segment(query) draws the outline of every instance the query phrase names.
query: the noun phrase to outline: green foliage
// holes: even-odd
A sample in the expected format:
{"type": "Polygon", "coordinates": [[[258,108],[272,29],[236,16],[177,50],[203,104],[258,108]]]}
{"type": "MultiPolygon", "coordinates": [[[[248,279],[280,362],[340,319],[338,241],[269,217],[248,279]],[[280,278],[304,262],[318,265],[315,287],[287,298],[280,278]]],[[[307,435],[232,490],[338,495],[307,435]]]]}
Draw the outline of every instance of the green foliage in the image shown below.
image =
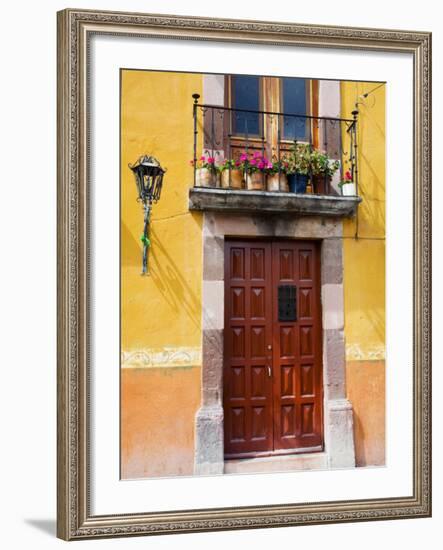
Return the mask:
{"type": "Polygon", "coordinates": [[[309,144],[300,144],[295,141],[291,148],[290,152],[284,156],[283,161],[287,166],[286,170],[287,174],[296,174],[308,175],[310,168],[310,164],[311,148],[309,144]]]}
{"type": "Polygon", "coordinates": [[[311,153],[311,160],[310,158],[312,175],[316,176],[317,175],[332,177],[335,172],[339,169],[340,165],[339,160],[334,160],[329,157],[327,153],[323,153],[319,151],[314,149],[311,153]]]}
{"type": "Polygon", "coordinates": [[[230,159],[225,159],[223,163],[218,166],[219,172],[223,172],[227,170],[233,170],[237,169],[237,170],[241,169],[239,161],[235,162],[234,160],[230,159]]]}
{"type": "Polygon", "coordinates": [[[291,148],[290,152],[284,156],[283,161],[286,167],[286,173],[291,174],[311,175],[316,176],[318,175],[331,177],[340,168],[340,162],[330,158],[328,154],[315,149],[309,144],[303,143],[299,143],[295,141],[291,148]]]}
{"type": "Polygon", "coordinates": [[[266,170],[266,174],[272,175],[280,173],[282,174],[286,174],[288,169],[288,162],[284,159],[279,160],[281,161],[275,160],[273,160],[270,164],[266,170]]]}

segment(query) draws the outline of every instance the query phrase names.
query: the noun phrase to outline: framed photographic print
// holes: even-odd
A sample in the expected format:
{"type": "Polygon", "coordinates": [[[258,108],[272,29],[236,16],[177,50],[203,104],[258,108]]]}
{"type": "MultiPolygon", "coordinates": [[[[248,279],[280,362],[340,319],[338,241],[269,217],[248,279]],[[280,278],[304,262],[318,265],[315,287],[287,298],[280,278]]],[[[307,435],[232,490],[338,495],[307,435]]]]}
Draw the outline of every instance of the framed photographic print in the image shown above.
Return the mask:
{"type": "Polygon", "coordinates": [[[420,517],[431,514],[430,468],[430,70],[430,33],[77,10],[58,13],[58,535],[65,540],[87,538],[420,517]]]}

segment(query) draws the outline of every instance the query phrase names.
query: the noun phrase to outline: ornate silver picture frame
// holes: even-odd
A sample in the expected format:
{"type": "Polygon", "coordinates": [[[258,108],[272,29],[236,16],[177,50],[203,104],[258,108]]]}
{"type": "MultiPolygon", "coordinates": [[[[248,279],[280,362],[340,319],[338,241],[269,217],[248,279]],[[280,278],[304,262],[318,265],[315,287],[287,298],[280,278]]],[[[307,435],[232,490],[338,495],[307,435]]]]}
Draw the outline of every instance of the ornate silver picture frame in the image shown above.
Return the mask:
{"type": "Polygon", "coordinates": [[[58,536],[64,540],[256,528],[374,520],[425,517],[431,516],[431,147],[431,33],[423,32],[321,26],[286,23],[95,11],[68,9],[58,13],[58,318],[58,503],[57,514],[58,536]],[[257,45],[303,46],[313,48],[410,54],[413,58],[413,229],[410,247],[413,252],[413,295],[404,298],[413,302],[413,333],[408,336],[413,345],[413,405],[412,495],[401,497],[207,508],[146,512],[94,515],[91,510],[91,460],[89,451],[91,435],[91,322],[91,255],[90,240],[93,211],[90,194],[91,169],[89,162],[91,115],[89,97],[91,72],[90,51],[92,38],[96,35],[180,40],[257,45]]]}

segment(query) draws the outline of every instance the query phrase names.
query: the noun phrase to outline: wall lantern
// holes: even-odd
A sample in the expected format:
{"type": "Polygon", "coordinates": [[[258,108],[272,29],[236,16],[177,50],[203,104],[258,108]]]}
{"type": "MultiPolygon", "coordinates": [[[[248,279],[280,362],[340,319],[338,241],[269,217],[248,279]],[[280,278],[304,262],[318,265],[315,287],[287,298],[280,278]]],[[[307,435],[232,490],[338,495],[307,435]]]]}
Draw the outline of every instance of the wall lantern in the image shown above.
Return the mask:
{"type": "Polygon", "coordinates": [[[138,194],[137,201],[143,202],[144,220],[144,229],[141,238],[143,245],[143,262],[142,275],[149,274],[148,267],[148,250],[150,246],[149,231],[150,219],[152,204],[157,202],[160,198],[164,175],[167,169],[163,169],[157,159],[151,156],[143,155],[132,165],[128,165],[133,172],[135,176],[138,194]]]}

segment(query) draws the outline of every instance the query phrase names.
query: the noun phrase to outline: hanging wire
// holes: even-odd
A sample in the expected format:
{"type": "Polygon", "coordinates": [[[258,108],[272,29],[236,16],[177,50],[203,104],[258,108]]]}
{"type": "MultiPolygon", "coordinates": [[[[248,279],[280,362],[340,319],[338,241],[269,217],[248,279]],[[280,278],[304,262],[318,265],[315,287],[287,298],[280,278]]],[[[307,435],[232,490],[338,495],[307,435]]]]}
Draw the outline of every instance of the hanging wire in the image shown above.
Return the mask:
{"type": "Polygon", "coordinates": [[[363,93],[362,96],[362,97],[366,99],[368,96],[378,89],[385,85],[387,83],[382,83],[380,84],[368,92],[363,93]]]}

